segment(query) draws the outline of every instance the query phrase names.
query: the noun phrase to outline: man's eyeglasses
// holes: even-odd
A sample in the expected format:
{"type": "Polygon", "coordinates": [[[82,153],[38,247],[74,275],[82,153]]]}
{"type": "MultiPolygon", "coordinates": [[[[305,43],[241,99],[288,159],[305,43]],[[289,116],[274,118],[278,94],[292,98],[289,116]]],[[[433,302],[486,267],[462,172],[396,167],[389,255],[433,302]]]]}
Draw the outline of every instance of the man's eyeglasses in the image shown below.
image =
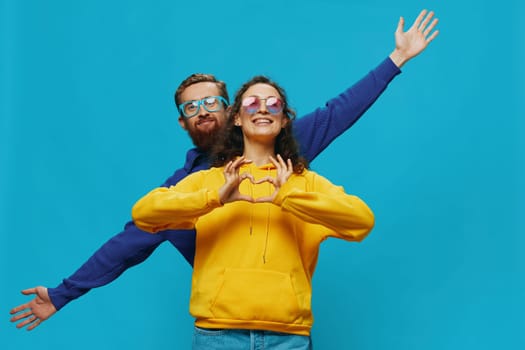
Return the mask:
{"type": "Polygon", "coordinates": [[[274,96],[266,98],[260,98],[256,96],[247,96],[242,101],[242,106],[246,113],[252,115],[258,112],[260,109],[262,101],[265,101],[266,110],[273,115],[277,115],[283,111],[283,104],[282,100],[274,96]]]}
{"type": "Polygon", "coordinates": [[[186,118],[190,118],[196,116],[199,112],[201,104],[206,111],[211,112],[215,112],[219,111],[228,106],[227,100],[221,96],[209,96],[199,100],[191,100],[183,103],[178,106],[180,113],[186,118]]]}

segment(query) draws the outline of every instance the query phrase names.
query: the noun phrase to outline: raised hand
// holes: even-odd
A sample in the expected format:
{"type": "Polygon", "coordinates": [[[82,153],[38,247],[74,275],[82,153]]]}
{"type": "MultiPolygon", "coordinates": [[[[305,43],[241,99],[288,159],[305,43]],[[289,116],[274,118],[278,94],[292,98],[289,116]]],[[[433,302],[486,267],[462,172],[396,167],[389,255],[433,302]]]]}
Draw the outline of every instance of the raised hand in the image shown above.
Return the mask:
{"type": "Polygon", "coordinates": [[[37,286],[39,287],[30,288],[22,291],[22,294],[27,295],[35,295],[35,298],[29,302],[18,306],[14,308],[10,311],[10,314],[15,315],[9,320],[12,322],[22,321],[15,326],[18,328],[22,328],[26,326],[28,331],[30,331],[40,325],[44,321],[56,313],[57,311],[55,307],[52,303],[49,297],[47,287],[37,286]]]}
{"type": "Polygon", "coordinates": [[[275,190],[270,196],[260,197],[254,200],[256,203],[273,202],[273,201],[281,187],[284,185],[293,173],[293,165],[290,159],[285,162],[279,154],[276,159],[270,156],[270,160],[276,167],[277,172],[276,177],[270,177],[270,176],[259,179],[255,183],[269,182],[273,184],[275,190]]]}
{"type": "Polygon", "coordinates": [[[228,162],[224,168],[223,172],[225,179],[225,183],[219,190],[219,197],[222,203],[225,204],[230,202],[242,200],[250,202],[253,202],[253,200],[250,196],[242,195],[239,191],[239,186],[242,181],[249,179],[254,183],[254,179],[252,175],[248,173],[239,174],[239,168],[244,164],[250,163],[252,161],[244,159],[246,157],[240,157],[235,160],[228,162]]]}
{"type": "Polygon", "coordinates": [[[433,31],[438,22],[437,18],[433,20],[434,12],[432,11],[422,10],[410,28],[405,33],[404,28],[404,18],[401,16],[395,33],[395,44],[396,46],[390,57],[395,64],[399,67],[401,67],[409,60],[421,53],[435,37],[439,34],[438,30],[433,31]]]}

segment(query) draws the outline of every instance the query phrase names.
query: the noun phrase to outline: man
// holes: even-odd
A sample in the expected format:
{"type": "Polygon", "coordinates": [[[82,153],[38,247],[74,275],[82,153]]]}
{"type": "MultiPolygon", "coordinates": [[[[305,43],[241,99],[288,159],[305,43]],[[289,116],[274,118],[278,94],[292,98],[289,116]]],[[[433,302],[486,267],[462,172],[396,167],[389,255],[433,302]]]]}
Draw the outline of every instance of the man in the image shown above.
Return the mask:
{"type": "MultiPolygon", "coordinates": [[[[90,289],[105,285],[113,281],[127,269],[144,261],[161,243],[168,241],[192,264],[195,251],[195,231],[165,231],[155,235],[143,232],[136,227],[133,222],[128,222],[123,231],[109,240],[71,276],[67,278],[56,288],[36,287],[21,291],[26,295],[35,295],[34,300],[11,309],[11,322],[18,322],[17,327],[32,330],[54,314],[69,302],[87,293],[90,289]]],[[[310,162],[337,137],[352,126],[380,95],[406,62],[421,53],[438,34],[434,29],[437,23],[437,19],[432,20],[434,13],[423,10],[408,31],[403,31],[404,19],[400,18],[395,35],[396,46],[393,52],[377,67],[356,84],[338,96],[327,102],[326,106],[296,120],[294,125],[296,136],[301,147],[301,153],[310,162]]],[[[207,156],[216,134],[227,118],[228,97],[225,84],[211,75],[194,74],[182,82],[175,94],[175,102],[180,113],[179,123],[189,134],[196,147],[187,152],[185,165],[164,182],[163,186],[168,187],[174,185],[189,174],[209,167],[207,156]]]]}

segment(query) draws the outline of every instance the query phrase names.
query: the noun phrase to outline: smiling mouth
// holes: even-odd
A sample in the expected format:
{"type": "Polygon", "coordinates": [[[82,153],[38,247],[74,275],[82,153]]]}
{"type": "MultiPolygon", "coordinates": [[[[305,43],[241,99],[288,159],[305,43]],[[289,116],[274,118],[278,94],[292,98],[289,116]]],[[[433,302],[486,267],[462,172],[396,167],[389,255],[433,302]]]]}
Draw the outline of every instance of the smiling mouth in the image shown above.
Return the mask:
{"type": "Polygon", "coordinates": [[[257,125],[268,125],[273,123],[273,120],[266,118],[256,118],[252,120],[252,124],[253,123],[257,125]]]}

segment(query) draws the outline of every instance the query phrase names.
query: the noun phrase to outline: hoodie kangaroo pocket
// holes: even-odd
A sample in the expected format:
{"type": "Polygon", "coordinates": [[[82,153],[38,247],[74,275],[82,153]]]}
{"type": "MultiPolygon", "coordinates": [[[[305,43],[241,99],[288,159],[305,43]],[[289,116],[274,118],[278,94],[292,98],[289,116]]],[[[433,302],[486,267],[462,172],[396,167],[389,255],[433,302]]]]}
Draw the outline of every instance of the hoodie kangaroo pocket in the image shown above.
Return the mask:
{"type": "Polygon", "coordinates": [[[296,323],[302,316],[294,288],[289,275],[281,272],[250,269],[225,269],[222,283],[212,304],[210,311],[216,318],[246,320],[256,320],[289,323],[296,323]]]}

